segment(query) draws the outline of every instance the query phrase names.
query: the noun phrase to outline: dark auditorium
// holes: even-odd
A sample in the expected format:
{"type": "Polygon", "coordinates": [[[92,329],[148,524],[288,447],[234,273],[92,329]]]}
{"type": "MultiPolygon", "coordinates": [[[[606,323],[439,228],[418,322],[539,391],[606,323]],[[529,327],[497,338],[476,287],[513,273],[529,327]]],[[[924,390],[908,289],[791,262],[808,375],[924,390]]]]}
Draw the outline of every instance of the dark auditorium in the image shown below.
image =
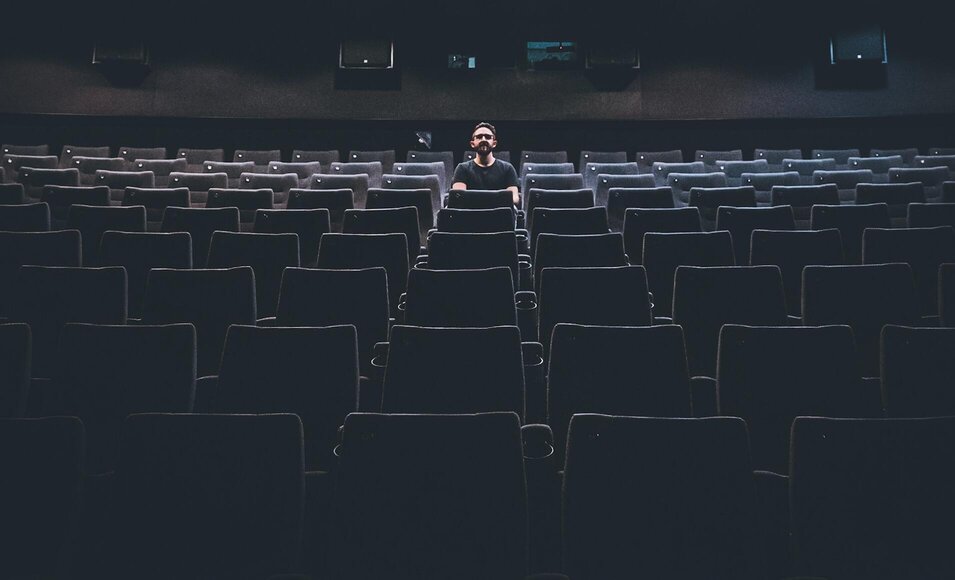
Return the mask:
{"type": "Polygon", "coordinates": [[[0,79],[0,580],[955,580],[955,52],[951,7],[942,2],[706,0],[329,0],[261,5],[219,2],[50,5],[16,0],[3,8],[0,79]]]}

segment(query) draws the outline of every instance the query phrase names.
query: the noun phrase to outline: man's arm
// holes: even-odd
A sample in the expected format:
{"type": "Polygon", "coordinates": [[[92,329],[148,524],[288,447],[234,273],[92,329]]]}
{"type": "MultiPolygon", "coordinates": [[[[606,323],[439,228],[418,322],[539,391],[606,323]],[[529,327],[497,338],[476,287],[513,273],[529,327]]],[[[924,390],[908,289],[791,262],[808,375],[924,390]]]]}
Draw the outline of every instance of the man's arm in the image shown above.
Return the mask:
{"type": "Polygon", "coordinates": [[[514,205],[516,206],[520,204],[520,195],[517,186],[508,186],[507,190],[511,191],[514,205]]]}
{"type": "Polygon", "coordinates": [[[452,184],[451,190],[452,189],[461,189],[466,190],[467,188],[467,184],[463,182],[457,181],[452,184]]]}

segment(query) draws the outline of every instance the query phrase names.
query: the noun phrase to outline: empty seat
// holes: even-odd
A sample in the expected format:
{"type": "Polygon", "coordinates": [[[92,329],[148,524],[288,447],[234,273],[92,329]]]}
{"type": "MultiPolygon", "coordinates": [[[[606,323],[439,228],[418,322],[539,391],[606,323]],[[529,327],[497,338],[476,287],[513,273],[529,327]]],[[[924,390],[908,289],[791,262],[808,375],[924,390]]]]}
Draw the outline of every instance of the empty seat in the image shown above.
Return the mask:
{"type": "Polygon", "coordinates": [[[647,272],[649,289],[653,296],[654,317],[671,317],[672,307],[674,276],[677,268],[682,265],[705,266],[731,266],[735,264],[732,235],[724,231],[703,233],[698,231],[667,232],[656,232],[660,227],[654,227],[666,218],[679,226],[693,227],[693,215],[668,215],[660,213],[647,216],[656,220],[657,224],[650,224],[653,229],[647,231],[643,238],[643,253],[642,262],[647,272]]]}
{"type": "Polygon", "coordinates": [[[566,151],[535,151],[525,150],[520,152],[519,167],[519,171],[525,163],[568,163],[568,155],[566,151]]]}
{"type": "Polygon", "coordinates": [[[583,173],[588,164],[592,163],[611,164],[620,164],[627,163],[627,152],[623,151],[594,151],[582,150],[580,154],[578,166],[583,173]]]}
{"type": "Polygon", "coordinates": [[[440,270],[463,269],[480,269],[505,266],[511,270],[515,283],[521,290],[533,290],[533,287],[526,287],[522,272],[530,268],[530,264],[520,259],[518,252],[517,235],[513,232],[475,233],[458,233],[436,232],[430,236],[428,245],[427,268],[440,270]]]}
{"type": "Polygon", "coordinates": [[[535,209],[543,207],[556,208],[585,208],[594,207],[594,194],[592,190],[585,188],[563,189],[546,189],[534,188],[524,192],[524,206],[527,218],[527,228],[533,230],[533,218],[535,209]]]}
{"type": "Polygon", "coordinates": [[[292,162],[318,162],[322,164],[322,167],[329,167],[332,163],[340,161],[340,154],[338,150],[293,150],[291,158],[292,162]]]}
{"type": "Polygon", "coordinates": [[[11,321],[30,323],[33,340],[32,377],[52,377],[60,332],[65,324],[71,322],[86,322],[98,324],[127,324],[126,273],[122,267],[93,268],[23,265],[15,276],[12,304],[9,315],[11,321]]]}
{"type": "Polygon", "coordinates": [[[507,231],[515,231],[515,216],[512,209],[504,207],[502,208],[480,209],[465,209],[447,208],[439,210],[437,215],[436,226],[437,231],[461,233],[487,233],[507,231]]]}
{"type": "Polygon", "coordinates": [[[563,488],[563,571],[575,580],[642,577],[664,579],[690,578],[749,579],[762,578],[762,556],[755,524],[756,497],[745,422],[738,418],[685,419],[632,417],[581,414],[570,420],[563,488]]]}
{"type": "Polygon", "coordinates": [[[202,171],[202,165],[206,162],[224,162],[225,158],[223,149],[180,148],[177,153],[177,158],[185,159],[187,164],[187,169],[182,171],[192,173],[198,173],[202,171]]]}
{"type": "Polygon", "coordinates": [[[593,187],[595,194],[595,205],[609,207],[610,201],[610,190],[614,188],[652,188],[656,186],[655,178],[649,174],[624,174],[620,175],[616,174],[601,173],[596,176],[593,187]]]}
{"type": "Polygon", "coordinates": [[[789,437],[792,420],[801,415],[832,417],[861,417],[882,415],[878,385],[866,382],[864,390],[856,360],[853,332],[848,326],[789,327],[761,327],[726,324],[720,333],[717,373],[719,415],[743,417],[749,429],[754,468],[787,475],[789,471],[789,437]]]}
{"type": "Polygon", "coordinates": [[[818,170],[813,173],[813,185],[835,184],[839,192],[840,203],[853,203],[856,199],[856,186],[861,183],[875,183],[874,173],[870,170],[848,170],[828,171],[818,170]]]}
{"type": "Polygon", "coordinates": [[[929,147],[928,154],[932,156],[947,155],[955,155],[955,147],[929,147]]]}
{"type": "Polygon", "coordinates": [[[56,156],[41,156],[9,154],[4,154],[2,160],[3,180],[4,183],[20,182],[19,173],[21,167],[44,169],[56,169],[58,166],[58,160],[56,156]]]}
{"type": "Polygon", "coordinates": [[[240,225],[239,211],[236,207],[213,208],[190,208],[168,207],[164,213],[161,229],[162,232],[189,232],[192,242],[192,263],[194,268],[205,268],[208,260],[209,247],[212,235],[216,231],[238,232],[240,225]]]}
{"type": "Polygon", "coordinates": [[[396,151],[392,149],[390,150],[360,151],[355,150],[349,151],[347,163],[358,163],[379,162],[382,166],[383,173],[391,173],[396,160],[396,151]]]}
{"type": "MultiPolygon", "coordinates": [[[[536,163],[526,162],[521,165],[519,175],[523,179],[527,175],[533,173],[545,175],[564,175],[578,173],[575,169],[574,164],[569,162],[553,163],[548,163],[540,162],[536,163]]],[[[579,173],[583,173],[582,169],[579,173]]]]}
{"type": "Polygon", "coordinates": [[[883,203],[862,205],[813,205],[811,212],[811,228],[815,230],[828,229],[838,229],[841,235],[845,264],[862,264],[862,238],[864,230],[868,228],[889,228],[891,224],[887,205],[883,203]]]}
{"type": "Polygon", "coordinates": [[[35,145],[2,144],[2,154],[28,155],[33,156],[49,156],[49,145],[45,144],[35,145]]]}
{"type": "Polygon", "coordinates": [[[342,232],[346,234],[402,234],[406,239],[409,264],[416,259],[421,249],[420,239],[426,239],[427,233],[422,236],[419,222],[417,209],[412,206],[402,205],[398,207],[385,207],[356,210],[346,210],[344,218],[342,232]]]}
{"type": "Polygon", "coordinates": [[[578,208],[553,208],[539,207],[534,209],[533,224],[533,229],[531,233],[531,252],[535,250],[537,236],[542,234],[582,235],[587,234],[603,234],[609,231],[606,207],[578,208]]]}
{"type": "Polygon", "coordinates": [[[117,151],[117,156],[126,159],[127,169],[131,171],[135,171],[136,160],[164,160],[167,156],[167,152],[165,147],[136,147],[120,146],[117,151]]]}
{"type": "Polygon", "coordinates": [[[795,172],[799,174],[800,178],[800,185],[814,185],[813,176],[815,171],[836,171],[840,169],[835,159],[828,158],[824,159],[783,159],[782,170],[786,172],[795,172]]]}
{"type": "Polygon", "coordinates": [[[277,303],[282,274],[286,267],[300,267],[299,245],[297,235],[292,233],[240,233],[219,231],[213,233],[209,248],[208,268],[229,268],[239,266],[249,266],[253,268],[256,287],[256,300],[258,317],[274,316],[277,303]]]}
{"type": "Polygon", "coordinates": [[[277,161],[269,162],[268,169],[268,173],[272,175],[283,175],[293,173],[298,177],[298,184],[294,187],[303,187],[312,174],[322,174],[322,164],[319,162],[299,162],[285,163],[277,161]]]}
{"type": "Polygon", "coordinates": [[[881,157],[900,156],[905,167],[911,166],[914,159],[919,153],[919,149],[912,147],[914,148],[888,149],[870,149],[870,157],[881,157]]]}
{"type": "Polygon", "coordinates": [[[149,271],[153,268],[165,268],[188,269],[192,267],[192,249],[191,236],[186,232],[164,233],[139,233],[116,231],[107,231],[102,234],[100,249],[100,263],[105,266],[121,266],[126,269],[128,290],[128,313],[131,318],[141,318],[143,303],[149,271]]]}
{"type": "Polygon", "coordinates": [[[802,186],[773,186],[771,192],[772,206],[787,205],[792,207],[796,221],[797,229],[808,229],[811,224],[811,210],[814,205],[839,205],[838,187],[834,184],[814,186],[810,185],[802,186]]]}
{"type": "Polygon", "coordinates": [[[780,268],[786,297],[788,315],[800,317],[802,312],[801,301],[803,268],[808,265],[842,265],[844,260],[840,234],[838,230],[832,229],[813,231],[774,231],[757,229],[752,232],[751,240],[750,261],[752,265],[774,265],[780,268]]]}
{"type": "MultiPolygon", "coordinates": [[[[445,183],[448,188],[455,167],[454,158],[454,153],[451,151],[416,151],[412,150],[407,152],[406,161],[413,164],[420,163],[428,163],[441,162],[444,167],[445,183]]],[[[396,167],[395,172],[399,172],[396,167]]]]}
{"type": "Polygon", "coordinates": [[[43,188],[41,200],[49,205],[51,214],[51,220],[52,229],[65,229],[71,206],[80,205],[106,207],[110,206],[110,195],[108,187],[81,187],[48,185],[43,188]]]}
{"type": "MultiPolygon", "coordinates": [[[[632,264],[642,263],[643,258],[644,234],[648,232],[702,232],[701,220],[698,208],[686,208],[631,208],[627,210],[624,218],[623,231],[626,252],[632,264]]],[[[670,197],[669,188],[660,188],[666,190],[666,195],[670,197]]]]}
{"type": "Polygon", "coordinates": [[[955,415],[955,391],[952,387],[955,382],[955,360],[950,355],[955,347],[955,328],[917,328],[888,325],[883,328],[881,336],[880,364],[883,406],[887,417],[927,417],[955,415]]]}
{"type": "Polygon", "coordinates": [[[656,181],[656,186],[660,186],[669,185],[668,180],[668,176],[672,173],[705,173],[705,168],[703,162],[663,162],[657,161],[652,164],[651,169],[653,175],[656,181]]]}
{"type": "Polygon", "coordinates": [[[843,169],[848,167],[849,157],[861,157],[861,151],[856,148],[848,149],[812,149],[810,158],[814,160],[827,159],[833,159],[839,169],[843,169]]]}
{"type": "Polygon", "coordinates": [[[147,231],[158,231],[166,208],[171,207],[190,207],[190,193],[188,189],[183,187],[177,188],[149,188],[127,187],[124,193],[122,206],[142,206],[146,208],[147,222],[147,231]]]}
{"type": "Polygon", "coordinates": [[[170,177],[173,172],[183,173],[188,171],[189,167],[184,158],[177,159],[136,159],[130,166],[131,171],[148,171],[153,173],[155,182],[155,187],[164,188],[170,186],[170,177]]]}
{"type": "Polygon", "coordinates": [[[942,187],[942,197],[940,201],[944,203],[955,203],[955,181],[950,182],[943,182],[942,187]]]}
{"type": "Polygon", "coordinates": [[[381,411],[391,413],[427,413],[442,414],[508,411],[524,417],[525,393],[523,361],[520,330],[515,326],[502,326],[483,328],[434,328],[397,325],[392,328],[382,391],[381,411]]]}
{"type": "Polygon", "coordinates": [[[671,189],[666,187],[614,187],[609,190],[607,209],[609,224],[611,231],[623,231],[626,213],[632,208],[674,208],[674,202],[671,189]]]}
{"type": "Polygon", "coordinates": [[[0,205],[17,205],[24,204],[26,201],[23,184],[18,183],[0,183],[0,205]]]}
{"type": "Polygon", "coordinates": [[[912,203],[923,203],[925,199],[924,186],[916,181],[911,183],[871,184],[860,183],[856,189],[856,204],[871,204],[882,203],[888,206],[891,225],[895,227],[905,227],[908,213],[908,205],[912,203]]]}
{"type": "Polygon", "coordinates": [[[388,577],[418,577],[445,578],[458,577],[520,579],[527,573],[528,517],[520,425],[517,415],[510,413],[447,416],[350,414],[344,425],[336,486],[339,491],[334,505],[334,538],[329,550],[330,568],[335,576],[366,580],[388,577]]]}
{"type": "Polygon", "coordinates": [[[905,226],[912,228],[918,228],[944,226],[950,226],[955,227],[955,203],[937,203],[933,204],[917,203],[910,203],[907,207],[907,217],[905,226]]]}
{"type": "Polygon", "coordinates": [[[269,162],[277,161],[281,161],[281,150],[235,150],[233,156],[233,162],[242,163],[250,162],[254,164],[255,168],[250,172],[259,173],[267,173],[269,162]]]}
{"type": "Polygon", "coordinates": [[[87,436],[87,468],[89,473],[96,474],[110,471],[115,467],[122,424],[129,414],[143,412],[192,413],[195,397],[196,365],[196,333],[192,324],[174,324],[163,326],[65,324],[61,335],[54,379],[64,398],[65,411],[80,418],[84,424],[87,436]]]}
{"type": "Polygon", "coordinates": [[[312,176],[308,182],[306,188],[310,189],[325,190],[334,190],[347,189],[352,191],[353,197],[353,206],[357,209],[364,209],[366,204],[367,194],[370,184],[370,177],[366,174],[347,175],[337,174],[333,175],[329,174],[318,174],[312,176]]]}
{"type": "Polygon", "coordinates": [[[955,179],[955,154],[949,155],[925,156],[917,156],[913,159],[912,166],[921,168],[928,167],[946,167],[949,171],[949,179],[955,179]]]}
{"type": "Polygon", "coordinates": [[[375,161],[371,162],[332,163],[329,169],[329,173],[333,175],[359,175],[363,174],[368,176],[368,183],[369,187],[381,187],[384,170],[381,162],[375,161]]]}
{"type": "Polygon", "coordinates": [[[557,190],[571,190],[585,188],[582,174],[543,174],[529,173],[522,179],[521,190],[525,192],[534,189],[557,190]]]}
{"type": "Polygon", "coordinates": [[[906,167],[901,156],[886,156],[884,157],[853,157],[849,159],[848,168],[851,170],[869,170],[873,172],[874,180],[875,183],[887,183],[889,170],[895,167],[906,167]]]}
{"type": "Polygon", "coordinates": [[[485,209],[506,207],[514,208],[512,192],[506,189],[502,190],[475,190],[453,189],[449,191],[447,201],[447,207],[451,208],[466,209],[485,209]]]}
{"type": "Polygon", "coordinates": [[[39,419],[0,419],[0,459],[5,467],[0,487],[4,516],[0,522],[0,533],[5,539],[3,573],[10,577],[68,577],[72,569],[70,556],[77,534],[85,470],[85,443],[83,423],[75,417],[52,417],[39,419]]]}
{"type": "Polygon", "coordinates": [[[294,413],[302,419],[304,433],[305,468],[309,470],[328,470],[334,466],[333,449],[337,441],[337,429],[343,425],[347,414],[358,410],[359,367],[355,326],[348,325],[315,327],[276,327],[264,328],[234,324],[228,329],[216,387],[215,412],[237,414],[294,413]]]}
{"type": "Polygon", "coordinates": [[[946,578],[955,574],[955,560],[943,533],[939,533],[955,515],[955,503],[946,491],[955,481],[955,466],[950,448],[955,431],[955,421],[951,418],[890,420],[878,419],[837,419],[800,417],[793,423],[790,498],[793,571],[832,579],[865,578],[880,580],[916,575],[922,578],[946,578]]]}
{"type": "Polygon", "coordinates": [[[879,376],[879,337],[885,324],[912,325],[918,320],[919,309],[911,267],[906,264],[892,264],[836,266],[806,266],[803,271],[803,324],[808,325],[846,324],[852,327],[856,340],[862,375],[868,377],[879,376]]]}
{"type": "Polygon", "coordinates": [[[8,205],[0,204],[0,231],[37,232],[49,231],[51,227],[50,209],[47,203],[36,203],[34,204],[8,205]]]}
{"type": "Polygon", "coordinates": [[[79,187],[79,173],[75,168],[61,169],[37,169],[23,167],[19,172],[18,179],[24,187],[25,198],[27,203],[41,201],[44,188],[48,186],[62,186],[79,187]]]}
{"type": "Polygon", "coordinates": [[[737,265],[750,265],[750,258],[751,236],[755,230],[795,230],[795,223],[792,208],[788,206],[780,206],[764,208],[742,207],[730,207],[724,206],[718,208],[715,230],[726,230],[731,233],[737,265]]]}
{"type": "Polygon", "coordinates": [[[803,159],[802,151],[799,149],[767,149],[755,148],[753,158],[756,160],[766,160],[769,166],[770,172],[780,172],[784,171],[784,160],[789,159],[803,159]]]}
{"type": "Polygon", "coordinates": [[[682,150],[673,150],[653,152],[643,152],[639,151],[635,153],[635,161],[641,169],[641,173],[654,173],[653,165],[658,162],[665,163],[684,163],[682,150]]]}
{"type": "Polygon", "coordinates": [[[382,188],[389,190],[428,190],[430,194],[431,206],[430,219],[427,214],[419,213],[419,221],[432,227],[435,213],[442,207],[442,191],[439,179],[436,175],[403,175],[385,174],[382,179],[382,188]]]}
{"type": "Polygon", "coordinates": [[[557,464],[562,465],[569,422],[573,415],[583,413],[604,413],[630,416],[691,417],[690,384],[682,331],[676,324],[647,327],[600,326],[561,323],[554,326],[550,346],[549,370],[547,376],[548,409],[547,422],[554,432],[554,446],[557,464]]]}
{"type": "Polygon", "coordinates": [[[409,272],[407,294],[404,305],[404,323],[413,326],[440,327],[485,327],[505,325],[514,326],[518,324],[513,277],[509,269],[503,266],[487,269],[449,270],[413,269],[409,272]]]}
{"type": "Polygon", "coordinates": [[[255,164],[250,161],[248,162],[205,162],[202,166],[202,172],[211,174],[222,173],[226,174],[228,178],[228,188],[239,188],[242,174],[247,173],[253,173],[255,170],[255,164]]]}
{"type": "MultiPolygon", "coordinates": [[[[667,177],[667,184],[673,192],[676,207],[689,205],[691,198],[690,192],[695,188],[700,189],[711,189],[720,188],[727,189],[726,176],[722,173],[670,173],[667,177]]],[[[755,192],[751,188],[747,188],[752,194],[754,206],[755,204],[755,192]]]]}
{"type": "Polygon", "coordinates": [[[938,270],[941,264],[955,262],[955,230],[950,225],[930,228],[910,228],[888,229],[872,228],[866,229],[863,235],[863,264],[906,263],[911,267],[921,314],[927,317],[938,314],[938,270]]]}
{"type": "Polygon", "coordinates": [[[558,323],[567,323],[609,326],[648,326],[653,322],[645,269],[639,266],[621,266],[623,267],[569,268],[545,268],[541,273],[539,297],[539,338],[544,347],[545,362],[548,358],[553,330],[558,323]]]}
{"type": "Polygon", "coordinates": [[[240,177],[238,185],[239,189],[268,189],[272,191],[273,195],[273,204],[276,206],[281,206],[286,204],[290,190],[299,186],[299,179],[296,173],[273,174],[243,173],[240,177]]]}
{"type": "Polygon", "coordinates": [[[59,167],[64,168],[71,167],[75,167],[73,160],[74,157],[109,158],[111,149],[107,146],[86,146],[64,145],[61,150],[59,160],[59,167]]]}
{"type": "Polygon", "coordinates": [[[321,235],[331,232],[329,213],[326,209],[276,210],[260,209],[256,211],[253,228],[253,233],[268,233],[272,234],[289,233],[298,235],[300,261],[302,265],[313,266],[317,258],[318,247],[321,235]]]}
{"type": "Polygon", "coordinates": [[[32,341],[29,324],[6,324],[0,323],[0,418],[10,418],[23,417],[26,411],[31,379],[32,341]]]}
{"type": "Polygon", "coordinates": [[[88,266],[101,266],[100,247],[101,239],[105,231],[138,232],[146,232],[146,212],[143,206],[121,207],[103,207],[80,205],[72,205],[69,210],[69,214],[66,225],[67,229],[72,229],[80,231],[83,242],[83,265],[88,266]]]}
{"type": "Polygon", "coordinates": [[[924,188],[925,201],[930,203],[944,201],[943,196],[943,183],[949,179],[949,170],[945,167],[918,167],[914,168],[893,168],[889,173],[889,183],[905,183],[918,182],[922,184],[924,188]]]}
{"type": "Polygon", "coordinates": [[[195,206],[204,206],[207,201],[209,190],[214,188],[221,189],[229,188],[229,179],[228,174],[224,172],[216,173],[186,173],[172,172],[169,177],[169,186],[175,188],[184,187],[189,190],[191,203],[195,206]]]}
{"type": "Polygon", "coordinates": [[[689,369],[692,376],[715,376],[720,329],[725,324],[741,324],[761,326],[781,326],[787,323],[786,306],[780,271],[776,266],[724,267],[681,266],[676,267],[673,285],[673,323],[683,326],[686,343],[689,369]]]}
{"type": "Polygon", "coordinates": [[[76,156],[71,159],[71,167],[78,169],[80,177],[80,184],[87,186],[97,185],[100,180],[97,175],[99,171],[103,170],[115,172],[123,172],[126,168],[126,164],[125,160],[121,158],[76,156]]]}
{"type": "Polygon", "coordinates": [[[747,186],[752,186],[755,191],[757,204],[761,206],[772,205],[772,191],[775,186],[800,186],[800,181],[799,174],[795,172],[773,172],[771,173],[743,173],[740,177],[741,184],[747,186]]]}
{"type": "Polygon", "coordinates": [[[940,321],[942,326],[950,327],[955,326],[955,265],[951,264],[942,264],[939,269],[939,307],[940,321]]]}
{"type": "Polygon", "coordinates": [[[222,189],[214,188],[209,190],[205,206],[207,209],[236,208],[239,213],[240,231],[251,231],[257,209],[274,209],[274,196],[272,190],[267,188],[259,189],[222,189]]]}
{"type": "Polygon", "coordinates": [[[450,187],[449,182],[451,175],[446,172],[446,164],[440,161],[426,163],[413,163],[409,162],[405,163],[395,163],[393,169],[393,174],[398,175],[421,176],[434,175],[439,178],[439,191],[443,194],[447,192],[450,187]]]}
{"type": "Polygon", "coordinates": [[[130,416],[123,425],[119,460],[115,475],[116,553],[119,576],[139,575],[144,562],[151,562],[149,573],[156,576],[175,577],[219,576],[241,578],[264,577],[297,569],[302,532],[304,501],[303,433],[300,419],[292,414],[242,415],[139,414],[130,416]]]}
{"type": "Polygon", "coordinates": [[[611,233],[586,235],[544,234],[538,235],[533,262],[536,283],[539,288],[541,270],[545,268],[606,267],[625,266],[629,265],[623,244],[623,236],[619,233],[611,233]]]}
{"type": "Polygon", "coordinates": [[[694,155],[694,161],[704,162],[705,172],[716,172],[721,171],[718,166],[720,161],[742,161],[743,157],[742,150],[737,149],[735,150],[725,150],[721,151],[715,150],[697,150],[694,155]]]}
{"type": "Polygon", "coordinates": [[[197,375],[201,376],[217,374],[219,367],[224,339],[228,328],[233,324],[256,324],[256,303],[254,274],[251,267],[237,267],[223,270],[207,269],[196,269],[192,270],[153,268],[148,275],[143,311],[143,324],[154,324],[192,323],[195,327],[197,338],[197,375]]]}
{"type": "Polygon", "coordinates": [[[283,277],[276,314],[275,324],[279,327],[352,325],[356,328],[359,366],[363,376],[370,376],[372,352],[375,343],[387,341],[390,317],[387,275],[384,268],[377,267],[368,269],[340,270],[286,268],[283,277]]]}
{"type": "Polygon", "coordinates": [[[406,290],[409,266],[408,257],[408,247],[405,235],[399,233],[377,234],[340,234],[330,233],[322,236],[319,248],[317,267],[325,269],[355,269],[383,267],[387,273],[389,299],[392,315],[396,315],[399,298],[406,290]]]}
{"type": "Polygon", "coordinates": [[[21,265],[65,266],[79,267],[82,262],[80,233],[75,230],[48,232],[17,232],[0,230],[0,295],[0,318],[10,316],[14,305],[16,280],[21,265]]]}
{"type": "Polygon", "coordinates": [[[351,189],[332,189],[326,190],[300,189],[296,188],[289,191],[289,197],[286,209],[291,210],[324,209],[329,212],[330,227],[332,232],[341,232],[345,210],[354,209],[354,197],[351,189]]]}
{"type": "Polygon", "coordinates": [[[694,187],[684,190],[689,194],[682,200],[690,206],[699,208],[704,230],[711,230],[715,227],[718,208],[723,206],[736,207],[756,207],[755,189],[749,186],[743,187],[694,187]]]}
{"type": "Polygon", "coordinates": [[[726,174],[727,180],[727,185],[731,187],[737,187],[743,185],[750,185],[743,181],[743,174],[754,174],[769,173],[770,169],[767,161],[759,159],[752,161],[744,161],[740,160],[726,161],[720,161],[715,166],[715,170],[726,174]]]}

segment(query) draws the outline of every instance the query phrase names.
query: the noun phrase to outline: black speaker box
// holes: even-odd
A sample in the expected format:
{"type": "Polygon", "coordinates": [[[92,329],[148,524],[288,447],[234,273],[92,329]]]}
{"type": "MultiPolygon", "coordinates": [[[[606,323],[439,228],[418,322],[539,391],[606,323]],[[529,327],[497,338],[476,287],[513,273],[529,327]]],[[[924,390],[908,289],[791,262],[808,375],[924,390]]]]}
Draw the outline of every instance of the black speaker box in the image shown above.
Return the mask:
{"type": "Polygon", "coordinates": [[[586,52],[586,68],[596,70],[632,69],[639,68],[639,53],[636,47],[632,46],[591,46],[586,52]]]}
{"type": "Polygon", "coordinates": [[[345,40],[341,42],[340,47],[339,69],[347,69],[385,70],[394,68],[394,47],[392,41],[377,39],[364,39],[362,40],[345,40]]]}
{"type": "Polygon", "coordinates": [[[830,39],[830,63],[835,65],[855,63],[874,64],[887,64],[887,55],[884,31],[881,26],[860,24],[837,31],[830,39]]]}

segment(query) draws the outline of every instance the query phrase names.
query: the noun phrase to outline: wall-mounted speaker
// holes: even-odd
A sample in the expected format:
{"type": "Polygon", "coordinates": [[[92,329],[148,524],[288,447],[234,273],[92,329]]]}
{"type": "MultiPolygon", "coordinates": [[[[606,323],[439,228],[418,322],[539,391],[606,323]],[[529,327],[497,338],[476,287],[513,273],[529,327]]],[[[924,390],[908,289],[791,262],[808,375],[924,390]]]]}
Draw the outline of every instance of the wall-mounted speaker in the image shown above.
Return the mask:
{"type": "Polygon", "coordinates": [[[388,40],[376,39],[363,39],[359,40],[345,40],[340,43],[339,65],[340,69],[371,70],[386,70],[395,68],[394,49],[394,43],[388,40]]]}
{"type": "Polygon", "coordinates": [[[98,65],[143,66],[149,66],[149,50],[143,42],[133,42],[124,44],[112,43],[98,43],[93,47],[92,63],[98,65]]]}
{"type": "Polygon", "coordinates": [[[863,64],[886,64],[888,60],[885,36],[882,26],[867,24],[858,24],[840,30],[831,36],[829,45],[830,63],[834,65],[858,63],[863,64]]]}

